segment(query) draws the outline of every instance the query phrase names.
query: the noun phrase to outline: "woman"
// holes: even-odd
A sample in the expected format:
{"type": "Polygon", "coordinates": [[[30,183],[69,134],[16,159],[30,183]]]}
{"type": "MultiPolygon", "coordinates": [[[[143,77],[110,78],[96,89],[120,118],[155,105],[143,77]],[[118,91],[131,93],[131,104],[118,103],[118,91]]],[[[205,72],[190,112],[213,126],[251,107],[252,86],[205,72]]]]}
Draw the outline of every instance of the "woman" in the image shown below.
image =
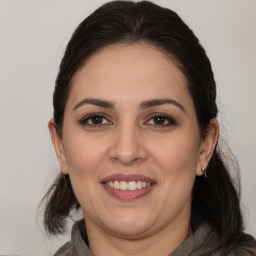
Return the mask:
{"type": "Polygon", "coordinates": [[[232,183],[226,166],[217,146],[219,127],[217,120],[216,87],[210,63],[203,48],[193,33],[174,12],[146,1],[137,3],[126,1],[115,1],[103,5],[81,23],[73,34],[61,63],[53,98],[54,116],[49,123],[49,128],[62,173],[58,177],[46,195],[45,224],[46,229],[51,235],[65,232],[65,221],[73,209],[82,209],[84,219],[74,224],[71,241],[58,250],[55,255],[173,255],[255,255],[256,242],[251,236],[243,234],[243,227],[238,194],[232,183]]]}

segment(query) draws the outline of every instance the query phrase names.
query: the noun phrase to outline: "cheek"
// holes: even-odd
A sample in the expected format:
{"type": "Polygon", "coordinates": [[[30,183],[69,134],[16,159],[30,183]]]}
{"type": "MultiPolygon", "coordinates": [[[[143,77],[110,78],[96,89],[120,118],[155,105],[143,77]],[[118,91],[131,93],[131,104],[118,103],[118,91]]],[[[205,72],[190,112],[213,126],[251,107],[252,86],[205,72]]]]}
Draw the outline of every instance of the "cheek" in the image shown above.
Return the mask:
{"type": "Polygon", "coordinates": [[[172,135],[167,139],[162,141],[163,147],[155,147],[153,154],[159,168],[159,172],[162,172],[162,174],[160,182],[164,187],[165,192],[168,197],[173,197],[172,201],[177,197],[181,198],[183,195],[185,200],[191,192],[196,174],[198,160],[199,154],[199,136],[196,135],[183,133],[181,137],[178,133],[177,136],[172,135]]]}
{"type": "Polygon", "coordinates": [[[99,139],[86,136],[84,132],[78,131],[74,131],[73,133],[66,137],[66,140],[64,140],[64,144],[65,154],[67,164],[70,175],[91,175],[97,167],[97,166],[102,160],[105,151],[104,147],[105,143],[102,143],[99,139]]]}
{"type": "Polygon", "coordinates": [[[102,163],[104,156],[104,148],[97,144],[97,140],[91,140],[87,138],[81,133],[74,133],[76,134],[68,137],[64,146],[67,166],[72,186],[75,194],[79,202],[83,209],[87,207],[92,207],[92,202],[97,201],[98,195],[97,185],[99,182],[99,177],[100,173],[97,172],[98,166],[102,163]]]}
{"type": "Polygon", "coordinates": [[[104,160],[104,153],[105,149],[101,146],[99,144],[97,139],[90,139],[84,136],[84,134],[78,132],[73,135],[69,135],[66,142],[65,152],[67,167],[69,174],[71,182],[75,195],[83,209],[90,208],[95,208],[99,204],[98,200],[99,196],[97,195],[99,192],[97,188],[100,178],[100,174],[97,170],[99,166],[104,160]],[[94,202],[98,202],[95,206],[94,202]]]}
{"type": "Polygon", "coordinates": [[[183,134],[181,136],[177,134],[168,138],[164,138],[162,142],[158,144],[164,146],[160,147],[154,147],[154,154],[159,164],[166,170],[172,172],[179,172],[181,171],[188,172],[190,171],[195,173],[199,155],[199,147],[200,143],[199,140],[199,136],[188,134],[189,135],[183,134]]]}

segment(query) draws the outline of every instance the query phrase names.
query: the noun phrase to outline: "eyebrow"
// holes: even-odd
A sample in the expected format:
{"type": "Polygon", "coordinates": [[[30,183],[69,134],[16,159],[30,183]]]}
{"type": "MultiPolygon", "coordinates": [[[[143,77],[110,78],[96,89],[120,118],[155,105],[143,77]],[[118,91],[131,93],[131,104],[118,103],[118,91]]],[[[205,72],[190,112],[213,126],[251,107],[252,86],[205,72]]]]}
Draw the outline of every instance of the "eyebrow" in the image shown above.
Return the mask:
{"type": "Polygon", "coordinates": [[[163,98],[165,99],[155,99],[144,101],[140,104],[139,108],[141,109],[145,109],[156,106],[167,104],[172,104],[176,106],[182,110],[184,112],[186,112],[184,106],[180,103],[173,99],[167,98],[163,98]]]}
{"type": "MultiPolygon", "coordinates": [[[[180,103],[173,99],[168,98],[165,98],[161,99],[155,99],[143,101],[144,102],[140,103],[139,108],[141,110],[149,108],[166,104],[172,104],[176,106],[182,110],[184,112],[186,112],[184,106],[180,103]]],[[[103,108],[114,109],[115,105],[113,102],[105,100],[99,99],[89,98],[85,98],[75,105],[73,111],[82,106],[86,104],[90,104],[98,106],[103,108]]]]}
{"type": "Polygon", "coordinates": [[[98,99],[93,99],[87,98],[85,99],[84,99],[75,105],[75,106],[73,110],[73,111],[82,106],[82,105],[89,104],[95,105],[100,107],[105,108],[114,109],[114,105],[115,105],[114,103],[109,101],[98,99]]]}

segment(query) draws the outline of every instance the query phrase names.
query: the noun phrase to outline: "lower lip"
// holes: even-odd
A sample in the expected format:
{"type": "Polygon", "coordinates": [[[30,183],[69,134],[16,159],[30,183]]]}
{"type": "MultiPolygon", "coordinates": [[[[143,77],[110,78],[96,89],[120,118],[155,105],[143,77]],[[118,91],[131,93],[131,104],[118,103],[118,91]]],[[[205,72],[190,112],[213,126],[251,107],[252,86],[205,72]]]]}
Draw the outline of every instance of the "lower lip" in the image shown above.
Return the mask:
{"type": "Polygon", "coordinates": [[[104,187],[107,192],[114,197],[120,200],[130,201],[138,199],[148,194],[153,188],[155,184],[153,184],[149,187],[140,189],[132,190],[120,190],[112,188],[104,184],[103,185],[104,187]]]}

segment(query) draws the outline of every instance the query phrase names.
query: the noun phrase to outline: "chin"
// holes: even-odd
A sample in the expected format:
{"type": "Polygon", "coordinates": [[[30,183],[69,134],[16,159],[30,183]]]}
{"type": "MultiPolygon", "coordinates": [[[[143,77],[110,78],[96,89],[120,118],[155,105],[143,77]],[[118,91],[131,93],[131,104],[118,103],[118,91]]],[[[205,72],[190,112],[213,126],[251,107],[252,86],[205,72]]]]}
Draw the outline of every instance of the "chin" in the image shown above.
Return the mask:
{"type": "Polygon", "coordinates": [[[114,234],[115,234],[119,237],[128,238],[134,238],[145,236],[148,232],[149,228],[146,226],[137,226],[136,224],[130,225],[116,224],[118,225],[114,225],[110,227],[109,226],[109,231],[114,234]]]}
{"type": "Polygon", "coordinates": [[[144,216],[130,216],[128,212],[125,216],[120,216],[120,215],[116,217],[112,219],[112,222],[110,222],[106,223],[106,228],[112,233],[118,234],[118,236],[126,237],[128,238],[130,237],[135,238],[139,236],[143,235],[149,232],[149,231],[153,225],[153,221],[149,219],[144,216]],[[115,221],[113,221],[113,219],[115,219],[115,221]]]}

